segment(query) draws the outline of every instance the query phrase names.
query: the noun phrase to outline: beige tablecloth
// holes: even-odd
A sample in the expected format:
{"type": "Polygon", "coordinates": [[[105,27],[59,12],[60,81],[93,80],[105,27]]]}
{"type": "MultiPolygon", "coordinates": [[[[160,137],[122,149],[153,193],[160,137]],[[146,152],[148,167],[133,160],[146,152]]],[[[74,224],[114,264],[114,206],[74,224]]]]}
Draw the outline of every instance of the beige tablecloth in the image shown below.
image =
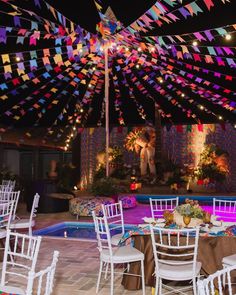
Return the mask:
{"type": "MultiPolygon", "coordinates": [[[[236,237],[224,237],[199,237],[198,254],[198,259],[202,264],[202,274],[209,275],[222,268],[222,258],[225,256],[231,255],[236,253],[236,237]]],[[[145,254],[144,269],[145,267],[145,284],[148,286],[154,286],[154,261],[152,248],[151,237],[150,235],[142,235],[138,236],[134,236],[134,246],[139,250],[145,254]]],[[[123,276],[122,284],[124,285],[125,289],[132,290],[136,290],[141,288],[141,280],[139,277],[127,276],[123,276]]],[[[132,263],[129,271],[140,275],[140,263],[132,263]]]]}

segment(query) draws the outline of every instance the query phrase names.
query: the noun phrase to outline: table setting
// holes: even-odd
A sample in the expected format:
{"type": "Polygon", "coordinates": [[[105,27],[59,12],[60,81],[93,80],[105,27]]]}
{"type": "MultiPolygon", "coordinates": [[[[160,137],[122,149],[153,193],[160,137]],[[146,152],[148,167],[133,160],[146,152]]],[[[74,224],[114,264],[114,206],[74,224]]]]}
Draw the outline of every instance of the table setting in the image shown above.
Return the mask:
{"type": "MultiPolygon", "coordinates": [[[[130,244],[130,243],[136,248],[144,253],[145,257],[144,266],[145,264],[145,283],[149,286],[154,286],[154,279],[152,275],[154,270],[154,266],[153,253],[150,232],[150,226],[151,224],[158,227],[171,228],[174,230],[180,228],[192,228],[196,226],[200,226],[200,232],[198,250],[198,259],[202,264],[202,274],[209,275],[222,268],[222,258],[235,253],[236,245],[236,223],[217,219],[219,218],[203,210],[198,203],[199,202],[186,199],[184,204],[178,206],[171,212],[167,210],[163,212],[163,218],[159,218],[143,217],[143,223],[136,226],[132,229],[126,232],[121,239],[119,245],[130,244]]],[[[128,279],[124,277],[122,283],[126,289],[130,290],[139,289],[140,286],[138,281],[134,278],[128,279]]],[[[135,264],[131,266],[133,273],[139,273],[139,266],[135,264]]]]}

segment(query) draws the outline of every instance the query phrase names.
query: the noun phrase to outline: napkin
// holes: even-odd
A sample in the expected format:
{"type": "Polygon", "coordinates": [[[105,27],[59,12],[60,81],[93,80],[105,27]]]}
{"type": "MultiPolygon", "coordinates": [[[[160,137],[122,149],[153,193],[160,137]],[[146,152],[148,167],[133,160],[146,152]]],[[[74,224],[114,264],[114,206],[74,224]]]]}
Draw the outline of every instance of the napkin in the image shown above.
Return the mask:
{"type": "Polygon", "coordinates": [[[221,226],[214,226],[210,228],[210,233],[214,234],[218,234],[217,233],[225,230],[225,227],[221,226]]]}
{"type": "Polygon", "coordinates": [[[143,218],[144,222],[149,223],[156,223],[156,222],[155,218],[149,217],[143,217],[142,220],[143,218]]]}
{"type": "Polygon", "coordinates": [[[222,222],[220,221],[214,220],[213,222],[212,220],[212,224],[215,226],[222,226],[222,222]]]}

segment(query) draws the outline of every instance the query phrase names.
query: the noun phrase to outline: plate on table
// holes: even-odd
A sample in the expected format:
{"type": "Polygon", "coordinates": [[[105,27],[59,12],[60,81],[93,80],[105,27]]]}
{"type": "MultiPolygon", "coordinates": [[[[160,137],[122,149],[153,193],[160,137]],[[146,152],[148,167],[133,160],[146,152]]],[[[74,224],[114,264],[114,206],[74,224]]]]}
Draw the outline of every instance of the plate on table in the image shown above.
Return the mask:
{"type": "Polygon", "coordinates": [[[150,223],[148,224],[153,223],[155,224],[156,223],[156,219],[151,217],[144,217],[142,218],[145,223],[150,223]]]}
{"type": "Polygon", "coordinates": [[[165,223],[165,219],[163,218],[158,218],[157,220],[156,218],[156,223],[159,223],[157,224],[161,223],[165,223]]]}

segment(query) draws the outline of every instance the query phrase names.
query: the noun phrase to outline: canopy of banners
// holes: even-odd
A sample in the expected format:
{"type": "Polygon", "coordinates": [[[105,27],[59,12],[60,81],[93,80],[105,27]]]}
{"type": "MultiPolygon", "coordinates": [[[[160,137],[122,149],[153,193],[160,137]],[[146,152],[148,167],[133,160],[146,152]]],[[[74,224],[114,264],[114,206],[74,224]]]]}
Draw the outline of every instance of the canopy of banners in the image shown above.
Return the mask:
{"type": "Polygon", "coordinates": [[[31,136],[35,127],[46,127],[45,139],[51,136],[62,138],[83,127],[104,126],[105,114],[104,89],[104,47],[108,47],[109,59],[110,101],[110,124],[118,126],[143,125],[148,121],[154,122],[154,108],[158,108],[163,124],[192,124],[229,122],[235,125],[236,119],[236,49],[231,42],[236,30],[236,18],[235,23],[214,27],[214,23],[203,30],[189,32],[189,28],[186,28],[186,33],[174,34],[154,34],[156,28],[176,23],[176,27],[184,21],[212,11],[218,6],[229,5],[230,0],[197,0],[193,1],[173,0],[159,0],[147,11],[135,21],[126,27],[118,21],[109,7],[105,13],[99,0],[95,1],[101,21],[97,26],[97,33],[89,32],[62,14],[45,0],[0,0],[0,116],[1,132],[19,127],[28,127],[26,135],[31,136]]]}

